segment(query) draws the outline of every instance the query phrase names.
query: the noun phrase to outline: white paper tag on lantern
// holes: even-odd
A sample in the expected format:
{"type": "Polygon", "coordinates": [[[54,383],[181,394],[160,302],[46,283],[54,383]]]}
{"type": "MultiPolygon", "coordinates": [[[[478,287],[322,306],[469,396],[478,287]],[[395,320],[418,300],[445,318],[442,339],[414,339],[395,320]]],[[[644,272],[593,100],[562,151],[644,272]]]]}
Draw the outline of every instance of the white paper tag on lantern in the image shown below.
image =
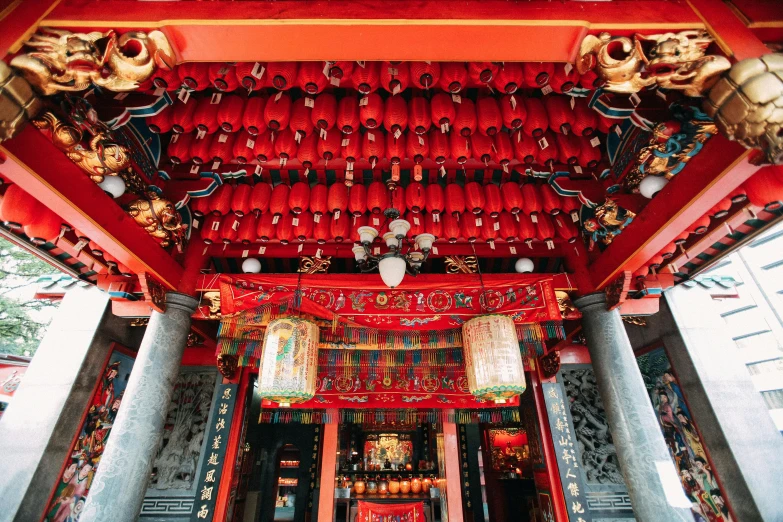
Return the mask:
{"type": "Polygon", "coordinates": [[[302,134],[298,131],[297,131],[294,136],[296,143],[301,143],[302,138],[302,134]]]}
{"type": "Polygon", "coordinates": [[[445,177],[447,173],[445,167],[443,166],[442,165],[439,169],[439,170],[441,177],[445,177]]]}
{"type": "Polygon", "coordinates": [[[574,165],[573,168],[575,173],[580,174],[583,172],[582,168],[578,165],[574,165]]]}
{"type": "Polygon", "coordinates": [[[162,96],[162,94],[167,90],[163,87],[159,87],[154,90],[153,95],[157,97],[162,96]]]}
{"type": "Polygon", "coordinates": [[[380,225],[380,221],[379,218],[373,218],[373,226],[378,226],[380,225]]]}
{"type": "Polygon", "coordinates": [[[297,250],[298,253],[301,253],[303,249],[303,245],[304,244],[300,243],[297,250]]]}
{"type": "Polygon", "coordinates": [[[211,166],[211,170],[216,170],[220,167],[220,163],[221,164],[219,160],[217,160],[213,162],[211,166]]]}
{"type": "Polygon", "coordinates": [[[286,165],[287,161],[287,158],[280,158],[279,160],[279,164],[281,167],[286,165]]]}
{"type": "Polygon", "coordinates": [[[243,250],[241,256],[243,258],[247,258],[249,254],[249,250],[243,250]]]}
{"type": "Polygon", "coordinates": [[[204,130],[200,130],[197,132],[196,139],[203,139],[206,135],[206,131],[204,130]]]}
{"type": "Polygon", "coordinates": [[[389,67],[387,70],[389,75],[393,76],[397,76],[399,73],[398,69],[394,67],[389,67]]]}
{"type": "Polygon", "coordinates": [[[493,250],[495,250],[495,244],[494,240],[490,241],[489,242],[490,248],[493,250]]]}
{"type": "Polygon", "coordinates": [[[200,221],[198,219],[194,219],[193,224],[193,228],[198,229],[200,226],[200,221]]]}
{"type": "Polygon", "coordinates": [[[432,249],[432,253],[436,255],[438,255],[438,248],[435,246],[433,246],[432,249]]]}
{"type": "Polygon", "coordinates": [[[661,90],[660,91],[660,88],[656,90],[656,95],[666,101],[667,99],[666,93],[661,90]]]}
{"type": "Polygon", "coordinates": [[[253,139],[248,139],[246,142],[246,148],[250,148],[250,149],[254,148],[255,142],[253,139]]]}
{"type": "Polygon", "coordinates": [[[278,102],[281,98],[283,96],[283,92],[281,91],[279,91],[276,95],[274,99],[275,102],[278,102]]]}
{"type": "Polygon", "coordinates": [[[461,104],[461,96],[457,94],[452,94],[451,97],[452,97],[452,101],[455,103],[461,104]]]}
{"type": "Polygon", "coordinates": [[[572,64],[568,63],[566,63],[564,67],[564,70],[567,76],[570,72],[574,69],[573,68],[572,64]]]}
{"type": "Polygon", "coordinates": [[[380,247],[374,247],[373,251],[373,255],[379,255],[380,253],[380,247]]]}
{"type": "Polygon", "coordinates": [[[350,139],[348,138],[343,138],[341,142],[341,146],[343,147],[347,147],[349,145],[350,141],[350,139]]]}
{"type": "Polygon", "coordinates": [[[273,218],[272,224],[276,225],[279,221],[280,217],[279,215],[274,215],[273,218]]]}
{"type": "Polygon", "coordinates": [[[85,238],[84,239],[80,239],[74,246],[74,247],[77,252],[81,252],[88,244],[89,240],[85,238]]]}
{"type": "Polygon", "coordinates": [[[253,69],[251,71],[251,75],[256,78],[259,79],[262,77],[265,71],[265,67],[260,63],[259,62],[255,62],[253,69]]]}
{"type": "Polygon", "coordinates": [[[187,88],[182,87],[178,95],[178,99],[184,103],[185,105],[188,101],[190,96],[190,90],[186,89],[187,88]]]}
{"type": "Polygon", "coordinates": [[[304,105],[307,107],[312,108],[314,107],[314,101],[313,99],[309,97],[305,97],[304,101],[304,105]]]}
{"type": "Polygon", "coordinates": [[[538,140],[539,148],[542,150],[546,149],[549,145],[547,140],[545,137],[538,140]]]}
{"type": "Polygon", "coordinates": [[[517,134],[517,143],[520,143],[522,139],[522,133],[521,131],[517,131],[516,136],[517,134]]]}
{"type": "Polygon", "coordinates": [[[517,254],[517,251],[515,247],[514,246],[510,246],[509,248],[509,252],[512,254],[517,254]]]}
{"type": "Polygon", "coordinates": [[[328,78],[330,77],[330,64],[327,60],[322,70],[323,75],[328,78]]]}
{"type": "Polygon", "coordinates": [[[255,174],[261,174],[263,170],[262,166],[260,165],[256,165],[255,172],[255,174]]]}
{"type": "Polygon", "coordinates": [[[369,103],[369,101],[368,97],[365,96],[359,100],[359,105],[360,107],[365,106],[369,103]]]}
{"type": "Polygon", "coordinates": [[[517,105],[517,100],[516,102],[515,96],[511,95],[510,98],[510,103],[513,109],[515,110],[517,105]]]}
{"type": "Polygon", "coordinates": [[[176,143],[178,140],[180,135],[178,134],[173,134],[171,139],[170,142],[171,143],[176,143]]]}
{"type": "Polygon", "coordinates": [[[120,101],[125,99],[130,94],[127,92],[123,92],[116,94],[114,97],[114,99],[120,101]]]}
{"type": "Polygon", "coordinates": [[[321,250],[320,248],[316,250],[315,257],[320,259],[322,254],[322,248],[321,250]]]}
{"type": "Polygon", "coordinates": [[[493,229],[494,231],[498,231],[500,228],[499,222],[494,222],[493,225],[493,229]]]}
{"type": "Polygon", "coordinates": [[[321,214],[315,214],[314,217],[314,221],[315,223],[319,223],[321,219],[321,214]]]}
{"type": "Polygon", "coordinates": [[[334,219],[339,219],[341,214],[341,211],[339,209],[334,212],[334,219]]]}
{"type": "Polygon", "coordinates": [[[419,145],[424,146],[425,143],[423,138],[422,136],[418,136],[418,141],[419,145]]]}
{"type": "Polygon", "coordinates": [[[599,137],[596,136],[590,140],[590,143],[592,147],[596,147],[600,145],[600,141],[599,137]]]}
{"type": "Polygon", "coordinates": [[[218,221],[214,221],[211,226],[211,230],[213,231],[217,231],[218,230],[220,226],[220,222],[218,221]]]}
{"type": "Polygon", "coordinates": [[[240,223],[238,220],[235,220],[233,224],[232,225],[232,229],[235,231],[237,231],[239,227],[240,223]]]}
{"type": "Polygon", "coordinates": [[[341,79],[336,77],[330,77],[330,83],[332,86],[339,87],[341,82],[341,79]]]}
{"type": "Polygon", "coordinates": [[[358,61],[356,62],[360,67],[365,68],[365,61],[358,61]]]}
{"type": "Polygon", "coordinates": [[[509,164],[503,164],[502,166],[504,173],[508,173],[509,172],[508,165],[509,164]]]}
{"type": "Polygon", "coordinates": [[[634,107],[638,106],[641,100],[637,93],[632,93],[629,99],[630,99],[631,103],[634,107]]]}
{"type": "Polygon", "coordinates": [[[297,226],[299,225],[299,221],[298,217],[294,217],[292,220],[292,224],[293,226],[297,226]]]}
{"type": "Polygon", "coordinates": [[[575,108],[575,98],[572,96],[570,100],[570,106],[572,110],[575,108]]]}
{"type": "Polygon", "coordinates": [[[615,132],[618,136],[622,136],[622,131],[619,125],[615,125],[615,132]]]}
{"type": "Polygon", "coordinates": [[[266,248],[265,246],[261,246],[259,249],[258,254],[261,255],[265,254],[266,248]]]}
{"type": "Polygon", "coordinates": [[[210,102],[210,104],[219,104],[222,98],[222,93],[218,92],[212,95],[210,102]]]}
{"type": "Polygon", "coordinates": [[[481,218],[476,218],[475,221],[476,226],[482,226],[483,223],[481,218]]]}
{"type": "Polygon", "coordinates": [[[393,135],[395,139],[399,139],[402,134],[402,131],[399,129],[397,129],[394,133],[393,135]]]}
{"type": "Polygon", "coordinates": [[[321,127],[319,134],[321,139],[326,140],[327,136],[327,130],[322,128],[321,127]]]}
{"type": "Polygon", "coordinates": [[[228,73],[229,69],[227,66],[223,66],[218,70],[218,74],[221,76],[225,76],[228,73]]]}
{"type": "Polygon", "coordinates": [[[434,223],[436,223],[440,222],[440,214],[438,213],[433,213],[432,215],[432,219],[434,223]]]}
{"type": "Polygon", "coordinates": [[[354,167],[354,162],[352,161],[347,161],[346,164],[346,169],[350,171],[352,171],[354,167]]]}
{"type": "Polygon", "coordinates": [[[208,250],[209,246],[205,246],[205,248],[203,250],[202,255],[206,255],[208,250]]]}
{"type": "Polygon", "coordinates": [[[414,216],[413,219],[414,224],[418,226],[419,224],[420,226],[420,222],[419,218],[414,216]]]}
{"type": "Polygon", "coordinates": [[[549,94],[553,92],[553,88],[549,85],[545,85],[541,90],[542,94],[545,95],[549,94]]]}
{"type": "Polygon", "coordinates": [[[224,143],[227,141],[228,137],[228,135],[226,134],[221,134],[218,139],[219,143],[224,143]]]}
{"type": "Polygon", "coordinates": [[[345,179],[348,180],[353,180],[354,178],[354,174],[352,170],[347,170],[345,173],[345,179]]]}
{"type": "Polygon", "coordinates": [[[442,124],[441,123],[440,128],[442,133],[445,134],[448,132],[448,124],[446,123],[442,124]]]}
{"type": "Polygon", "coordinates": [[[368,141],[372,142],[375,142],[375,137],[374,133],[370,132],[367,133],[368,141]]]}
{"type": "Polygon", "coordinates": [[[401,91],[401,87],[399,83],[395,85],[392,91],[392,94],[395,95],[399,94],[401,91]]]}
{"type": "Polygon", "coordinates": [[[191,166],[190,172],[191,174],[195,174],[199,172],[199,165],[195,165],[195,164],[191,166]]]}

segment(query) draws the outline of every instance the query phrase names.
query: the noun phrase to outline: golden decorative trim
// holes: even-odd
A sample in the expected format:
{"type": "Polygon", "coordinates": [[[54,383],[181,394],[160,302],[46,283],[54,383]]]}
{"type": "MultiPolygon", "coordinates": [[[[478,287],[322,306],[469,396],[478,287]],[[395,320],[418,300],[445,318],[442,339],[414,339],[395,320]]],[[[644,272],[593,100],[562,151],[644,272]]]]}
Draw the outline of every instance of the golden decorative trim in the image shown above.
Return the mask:
{"type": "Polygon", "coordinates": [[[647,326],[647,321],[646,317],[640,316],[632,316],[622,316],[622,320],[626,323],[633,325],[645,327],[647,326]]]}
{"type": "Polygon", "coordinates": [[[445,256],[444,260],[446,267],[446,272],[452,274],[460,273],[471,274],[477,273],[478,265],[477,257],[475,255],[463,256],[445,256]]]}
{"type": "Polygon", "coordinates": [[[300,258],[298,272],[307,274],[328,273],[328,269],[330,268],[332,256],[314,257],[316,256],[303,256],[300,258]]]}

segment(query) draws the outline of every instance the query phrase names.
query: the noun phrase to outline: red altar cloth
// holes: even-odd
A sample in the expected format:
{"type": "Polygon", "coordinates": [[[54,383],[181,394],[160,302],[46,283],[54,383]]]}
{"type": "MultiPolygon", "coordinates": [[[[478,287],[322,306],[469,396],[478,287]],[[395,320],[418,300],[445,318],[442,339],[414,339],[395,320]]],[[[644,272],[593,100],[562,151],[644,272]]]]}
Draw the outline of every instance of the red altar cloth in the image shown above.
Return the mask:
{"type": "Polygon", "coordinates": [[[364,501],[358,501],[358,511],[357,522],[425,522],[423,502],[418,502],[399,504],[383,504],[364,501]]]}

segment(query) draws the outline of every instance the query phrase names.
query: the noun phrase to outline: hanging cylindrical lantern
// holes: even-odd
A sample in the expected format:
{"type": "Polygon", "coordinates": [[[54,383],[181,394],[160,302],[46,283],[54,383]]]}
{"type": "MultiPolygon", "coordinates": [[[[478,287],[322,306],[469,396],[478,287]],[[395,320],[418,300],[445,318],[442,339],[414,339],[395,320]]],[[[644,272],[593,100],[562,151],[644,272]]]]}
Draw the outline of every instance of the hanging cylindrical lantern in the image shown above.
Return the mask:
{"type": "Polygon", "coordinates": [[[177,164],[188,162],[192,157],[190,152],[190,148],[193,141],[193,134],[175,134],[169,144],[166,151],[171,162],[176,165],[177,164]]]}
{"type": "Polygon", "coordinates": [[[371,131],[365,132],[362,138],[362,156],[370,162],[371,168],[375,168],[378,162],[385,157],[385,138],[381,130],[371,131]]]}
{"type": "Polygon", "coordinates": [[[342,135],[337,129],[331,129],[323,139],[317,139],[317,151],[319,156],[325,160],[328,161],[340,156],[341,150],[342,135]]]}
{"type": "Polygon", "coordinates": [[[240,223],[240,219],[234,214],[224,215],[222,219],[219,230],[219,234],[220,238],[224,244],[229,244],[235,241],[237,237],[237,233],[240,223]]]}
{"type": "Polygon", "coordinates": [[[218,116],[219,104],[212,103],[210,98],[206,97],[198,100],[193,116],[193,121],[196,125],[197,129],[203,134],[213,134],[218,128],[218,116]]]}
{"type": "Polygon", "coordinates": [[[195,216],[200,217],[207,214],[211,212],[209,201],[210,198],[207,196],[205,197],[191,198],[191,202],[190,204],[191,210],[195,216]]]}
{"type": "Polygon", "coordinates": [[[324,93],[315,98],[311,117],[313,122],[318,128],[328,130],[333,128],[337,120],[338,104],[334,95],[330,93],[324,93]]]}
{"type": "Polygon", "coordinates": [[[202,62],[189,62],[178,65],[177,72],[182,83],[188,88],[196,91],[200,91],[208,88],[210,84],[209,77],[209,64],[202,62]]]}
{"type": "Polygon", "coordinates": [[[540,88],[546,85],[554,72],[554,64],[550,63],[536,62],[525,62],[523,65],[523,75],[526,86],[530,88],[540,88]]]}
{"type": "Polygon", "coordinates": [[[209,245],[220,241],[220,236],[219,232],[221,223],[221,217],[215,214],[211,214],[205,218],[200,230],[201,238],[205,244],[209,245]]]}
{"type": "Polygon", "coordinates": [[[554,69],[554,73],[550,79],[549,84],[556,93],[567,93],[573,90],[573,89],[579,81],[579,75],[575,67],[568,63],[560,63],[555,65],[554,69]]]}
{"type": "MultiPolygon", "coordinates": [[[[391,133],[386,133],[386,154],[392,165],[398,165],[406,156],[406,147],[408,134],[407,133],[400,135],[398,139],[391,133]]],[[[393,181],[398,182],[398,179],[393,179],[393,181]]]]}
{"type": "Polygon", "coordinates": [[[705,214],[695,221],[687,230],[692,234],[701,235],[705,233],[709,230],[710,222],[710,216],[705,214]]]}
{"type": "Polygon", "coordinates": [[[299,140],[312,133],[315,127],[312,114],[313,109],[308,105],[312,103],[312,99],[304,97],[293,102],[289,124],[289,128],[298,135],[299,140]]]}
{"type": "Polygon", "coordinates": [[[552,218],[556,233],[559,237],[565,240],[569,243],[574,243],[578,238],[579,233],[572,220],[568,217],[561,213],[552,218]]]}
{"type": "Polygon", "coordinates": [[[289,124],[292,106],[291,98],[288,94],[282,93],[277,93],[279,94],[269,99],[265,105],[264,112],[264,119],[269,129],[275,131],[287,128],[289,124]]]}
{"type": "Polygon", "coordinates": [[[538,140],[537,147],[536,163],[550,167],[558,161],[557,135],[550,130],[546,130],[542,139],[538,140]]]}
{"type": "Polygon", "coordinates": [[[580,150],[578,162],[579,165],[590,167],[596,167],[601,160],[601,148],[592,144],[591,139],[587,136],[582,136],[580,139],[580,150]]]}
{"type": "Polygon", "coordinates": [[[554,244],[555,230],[551,219],[548,214],[540,214],[536,223],[537,233],[537,238],[545,243],[548,249],[554,249],[554,244]]]}
{"type": "Polygon", "coordinates": [[[367,211],[367,188],[361,183],[356,183],[351,186],[349,193],[349,200],[348,209],[353,216],[361,216],[367,211]]]}
{"type": "Polygon", "coordinates": [[[154,133],[158,134],[162,134],[172,130],[173,124],[172,116],[174,111],[166,107],[155,115],[151,116],[146,119],[149,130],[154,133]]]}
{"type": "Polygon", "coordinates": [[[331,226],[332,220],[331,215],[327,213],[319,217],[315,222],[313,230],[313,235],[318,244],[323,244],[331,239],[331,226]]]}
{"type": "Polygon", "coordinates": [[[237,134],[226,134],[222,132],[216,132],[210,141],[209,158],[212,162],[227,163],[233,158],[234,141],[236,140],[237,134]]]}
{"type": "Polygon", "coordinates": [[[319,183],[312,186],[310,192],[309,210],[313,212],[314,216],[319,217],[328,212],[328,189],[326,185],[319,183]]]}
{"type": "Polygon", "coordinates": [[[507,242],[515,242],[518,233],[517,228],[517,224],[515,216],[505,210],[498,215],[498,222],[499,228],[498,230],[499,236],[507,242]]]}
{"type": "Polygon", "coordinates": [[[246,90],[251,91],[255,91],[265,86],[265,78],[268,77],[264,74],[267,67],[266,63],[248,62],[244,62],[240,63],[237,63],[234,71],[239,84],[246,90]]]}
{"type": "Polygon", "coordinates": [[[202,138],[200,139],[196,138],[191,140],[189,150],[190,157],[194,164],[201,165],[209,161],[211,157],[210,149],[211,145],[211,138],[202,138]]]}
{"type": "MultiPolygon", "coordinates": [[[[280,183],[273,188],[270,198],[270,203],[269,210],[274,216],[278,218],[289,214],[290,208],[288,205],[288,201],[290,192],[290,187],[284,183],[280,183]]],[[[276,219],[274,223],[278,223],[276,219]]]]}
{"type": "Polygon", "coordinates": [[[567,197],[563,196],[565,197],[561,197],[561,210],[568,213],[570,215],[573,222],[578,222],[580,217],[579,214],[581,210],[581,203],[577,197],[567,197]]]}
{"type": "Polygon", "coordinates": [[[569,96],[553,96],[544,97],[544,107],[545,107],[550,129],[557,133],[568,134],[571,130],[574,120],[574,114],[570,107],[569,96]]]}
{"type": "Polygon", "coordinates": [[[453,131],[449,133],[450,151],[451,157],[461,165],[465,164],[472,155],[471,150],[470,137],[462,136],[459,132],[453,131]]]}
{"type": "Polygon", "coordinates": [[[374,214],[379,214],[388,208],[388,197],[386,185],[381,181],[374,181],[368,186],[367,197],[367,204],[368,210],[374,214]]]}
{"type": "Polygon", "coordinates": [[[425,133],[430,129],[432,120],[431,119],[430,105],[426,98],[419,96],[413,96],[408,106],[408,127],[411,132],[421,135],[425,133]]]}
{"type": "Polygon", "coordinates": [[[418,213],[424,210],[426,198],[425,197],[425,187],[419,182],[413,182],[409,183],[405,190],[406,206],[414,213],[418,213]]]}
{"type": "Polygon", "coordinates": [[[426,188],[425,207],[428,213],[435,215],[440,215],[443,211],[445,207],[445,194],[442,186],[436,182],[434,183],[429,183],[426,188]]]}
{"type": "Polygon", "coordinates": [[[479,132],[487,136],[493,136],[503,127],[503,121],[499,105],[494,97],[486,96],[478,99],[476,103],[476,110],[478,122],[478,128],[479,132]]]}
{"type": "Polygon", "coordinates": [[[514,182],[510,181],[503,184],[500,189],[503,201],[504,208],[509,212],[513,214],[517,214],[522,210],[523,204],[523,194],[518,184],[514,182]]]}
{"type": "Polygon", "coordinates": [[[212,63],[209,67],[209,76],[210,82],[218,91],[225,92],[230,92],[238,88],[240,84],[234,69],[234,65],[225,63],[212,63]]]}
{"type": "Polygon", "coordinates": [[[478,223],[480,219],[474,215],[468,214],[464,214],[459,219],[460,223],[461,237],[464,237],[468,242],[472,243],[476,242],[481,235],[481,228],[478,223]]]}
{"type": "Polygon", "coordinates": [[[256,234],[258,239],[263,242],[267,242],[275,237],[275,221],[276,217],[273,213],[269,212],[262,214],[258,221],[257,225],[256,234]]]}
{"type": "Polygon", "coordinates": [[[425,232],[433,235],[437,239],[443,236],[443,222],[440,217],[430,213],[424,213],[424,226],[425,232]]]}
{"type": "Polygon", "coordinates": [[[64,224],[62,218],[46,207],[41,205],[39,210],[30,222],[25,223],[23,228],[24,232],[33,243],[37,245],[41,245],[50,242],[54,242],[59,236],[63,230],[64,224]]]}
{"type": "Polygon", "coordinates": [[[214,192],[209,197],[209,207],[213,214],[219,216],[228,214],[231,210],[231,204],[233,193],[233,186],[229,184],[225,183],[216,188],[214,192]]]}
{"type": "Polygon", "coordinates": [[[300,181],[293,184],[290,189],[288,197],[288,203],[289,207],[294,214],[299,214],[308,210],[310,198],[310,187],[308,183],[300,181]]]}
{"type": "Polygon", "coordinates": [[[308,211],[304,211],[293,220],[293,234],[296,240],[300,242],[304,242],[312,236],[314,221],[313,215],[308,211]]]}
{"type": "MultiPolygon", "coordinates": [[[[275,154],[281,161],[281,165],[283,165],[288,161],[296,158],[299,146],[296,141],[293,131],[289,128],[286,128],[275,133],[274,150],[275,154]]],[[[306,138],[301,141],[303,142],[308,138],[306,138]]],[[[314,135],[309,136],[314,138],[314,135]]]]}
{"type": "Polygon", "coordinates": [[[300,403],[311,399],[315,396],[317,372],[319,336],[319,328],[315,323],[308,320],[294,317],[286,317],[273,320],[268,324],[264,337],[262,355],[260,363],[258,382],[258,393],[260,397],[283,404],[300,403]]]}
{"type": "Polygon", "coordinates": [[[343,212],[339,213],[335,213],[331,221],[331,238],[338,243],[349,239],[351,234],[351,227],[352,217],[343,212]]]}
{"type": "Polygon", "coordinates": [[[484,211],[493,217],[497,217],[503,210],[503,200],[500,187],[494,183],[490,183],[483,186],[484,196],[484,211]]]}
{"type": "Polygon", "coordinates": [[[266,74],[268,74],[272,84],[277,89],[282,91],[295,87],[298,69],[298,62],[269,62],[267,65],[267,69],[266,74]]]}
{"type": "Polygon", "coordinates": [[[249,134],[256,136],[259,132],[268,127],[264,118],[265,107],[267,99],[261,96],[254,96],[247,99],[245,106],[242,120],[242,124],[249,134]]]}
{"type": "Polygon", "coordinates": [[[270,201],[273,190],[271,184],[264,182],[259,182],[254,185],[251,195],[251,206],[254,212],[265,213],[268,211],[270,205],[270,201]]]}
{"type": "Polygon", "coordinates": [[[481,214],[484,208],[485,202],[484,192],[481,185],[476,181],[465,183],[464,190],[466,210],[475,214],[481,214]]]}
{"type": "Polygon", "coordinates": [[[462,98],[461,102],[456,105],[456,115],[454,121],[454,131],[465,137],[470,136],[477,131],[478,126],[476,110],[476,107],[472,100],[468,98],[462,98]]]}
{"type": "Polygon", "coordinates": [[[299,87],[307,94],[314,95],[320,92],[329,85],[329,80],[327,76],[323,74],[324,67],[324,63],[319,61],[305,61],[300,63],[298,76],[297,78],[299,87]]]}
{"type": "Polygon", "coordinates": [[[171,116],[172,122],[172,131],[176,134],[188,134],[197,128],[193,118],[198,104],[196,101],[187,104],[179,103],[169,110],[173,112],[171,116]]]}
{"type": "Polygon", "coordinates": [[[497,73],[499,68],[497,64],[490,62],[468,62],[468,74],[473,83],[477,85],[488,84],[492,81],[497,73]]]}
{"type": "Polygon", "coordinates": [[[341,155],[348,163],[353,163],[362,157],[361,143],[362,143],[360,134],[357,132],[350,135],[344,135],[342,140],[341,155]]]}
{"type": "Polygon", "coordinates": [[[456,112],[455,105],[450,95],[440,92],[434,95],[430,103],[431,111],[431,118],[433,123],[439,127],[442,132],[448,132],[456,117],[456,112]]]}
{"type": "Polygon", "coordinates": [[[445,91],[452,93],[459,93],[467,83],[468,79],[468,73],[463,62],[445,62],[441,64],[441,73],[439,82],[439,86],[445,91]]]}
{"type": "Polygon", "coordinates": [[[605,80],[602,78],[600,78],[594,70],[590,69],[585,72],[579,79],[579,84],[583,89],[593,90],[602,86],[605,84],[605,80]]]}
{"type": "Polygon", "coordinates": [[[439,62],[410,62],[409,66],[411,83],[418,88],[423,89],[429,89],[439,81],[441,69],[439,62]]]}
{"type": "Polygon", "coordinates": [[[537,222],[538,217],[542,210],[542,205],[540,200],[539,193],[534,184],[527,183],[527,184],[522,185],[521,190],[524,212],[529,215],[534,223],[537,222]]]}
{"type": "Polygon", "coordinates": [[[517,160],[524,164],[533,164],[536,160],[538,145],[535,139],[526,135],[522,130],[517,130],[512,133],[511,138],[511,142],[514,149],[514,155],[517,160]]]}
{"type": "Polygon", "coordinates": [[[429,157],[429,138],[428,134],[421,134],[423,135],[408,136],[406,147],[407,156],[415,162],[415,163],[420,164],[425,158],[429,157]]]}
{"type": "Polygon", "coordinates": [[[254,141],[253,153],[258,161],[264,163],[262,162],[270,161],[276,157],[275,148],[275,144],[273,138],[273,134],[268,129],[264,129],[264,131],[257,135],[254,141]]]}
{"type": "Polygon", "coordinates": [[[487,215],[482,217],[481,232],[481,236],[485,241],[487,243],[494,245],[495,240],[498,238],[499,224],[497,219],[487,215]]]}
{"type": "Polygon", "coordinates": [[[237,95],[224,95],[218,105],[217,117],[218,123],[225,132],[234,132],[239,130],[242,126],[242,119],[244,114],[245,102],[243,98],[237,95]]]}
{"type": "Polygon", "coordinates": [[[504,126],[511,130],[520,129],[525,123],[527,115],[523,97],[520,95],[509,94],[504,96],[500,99],[499,105],[504,126]]]}
{"type": "Polygon", "coordinates": [[[574,102],[573,115],[573,122],[571,122],[571,129],[574,134],[581,136],[591,136],[597,128],[598,124],[598,119],[597,112],[588,106],[588,101],[584,98],[573,98],[574,102]]]}
{"type": "Polygon", "coordinates": [[[501,93],[512,94],[516,92],[519,88],[524,86],[523,83],[524,81],[523,77],[522,64],[517,62],[505,62],[499,69],[493,80],[494,85],[501,93]]]}
{"type": "Polygon", "coordinates": [[[509,316],[492,314],[476,317],[467,321],[462,328],[466,374],[470,391],[475,397],[485,400],[505,400],[520,394],[526,390],[524,367],[515,324],[509,316]]]}
{"type": "Polygon", "coordinates": [[[434,129],[429,134],[430,158],[439,165],[442,165],[449,158],[450,154],[449,139],[448,134],[444,134],[438,129],[434,129]]]}
{"type": "Polygon", "coordinates": [[[465,200],[463,188],[459,185],[455,183],[450,183],[446,185],[445,194],[445,203],[446,211],[456,217],[465,212],[465,200]]]}
{"type": "Polygon", "coordinates": [[[294,238],[294,222],[298,217],[294,214],[287,214],[279,220],[276,226],[275,236],[279,240],[281,244],[286,245],[290,243],[294,238]]]}
{"type": "Polygon", "coordinates": [[[384,89],[393,95],[399,94],[407,88],[410,80],[408,62],[383,62],[380,66],[380,82],[384,89]]]}
{"type": "Polygon", "coordinates": [[[537,229],[530,216],[523,212],[521,212],[516,216],[518,220],[517,227],[519,240],[523,242],[532,250],[532,243],[537,237],[537,229]]]}
{"type": "Polygon", "coordinates": [[[524,132],[527,136],[537,138],[541,137],[549,126],[549,122],[547,112],[543,103],[538,98],[527,98],[525,103],[527,114],[526,120],[522,128],[524,132]]]}
{"type": "Polygon", "coordinates": [[[380,86],[379,73],[380,66],[379,62],[365,62],[363,68],[360,64],[354,68],[351,79],[354,87],[362,94],[368,94],[375,91],[380,86]]]}
{"type": "Polygon", "coordinates": [[[343,183],[336,182],[331,185],[328,190],[327,205],[328,210],[333,213],[336,217],[347,210],[350,197],[349,188],[343,183]]]}
{"type": "Polygon", "coordinates": [[[237,240],[246,245],[255,241],[257,237],[257,232],[258,217],[253,213],[247,213],[241,218],[238,230],[237,231],[237,240]]]}
{"type": "MultiPolygon", "coordinates": [[[[460,223],[457,216],[447,213],[443,213],[441,216],[443,231],[443,237],[450,243],[455,243],[461,236],[460,223]]],[[[467,218],[473,219],[472,215],[467,218]]]]}
{"type": "Polygon", "coordinates": [[[778,211],[783,205],[783,170],[778,167],[765,167],[748,179],[742,186],[748,199],[753,205],[764,208],[768,212],[778,211]]]}
{"type": "Polygon", "coordinates": [[[488,166],[488,165],[492,158],[493,146],[492,138],[482,133],[478,132],[470,136],[470,145],[472,152],[473,158],[483,163],[488,166]]]}
{"type": "Polygon", "coordinates": [[[384,110],[384,126],[389,133],[395,134],[404,131],[408,125],[408,107],[404,98],[400,96],[392,96],[386,99],[384,110]]]}
{"type": "Polygon", "coordinates": [[[567,134],[561,134],[555,135],[558,155],[558,160],[560,163],[572,165],[577,164],[581,156],[581,147],[582,141],[580,137],[572,133],[567,134]]]}
{"type": "Polygon", "coordinates": [[[494,161],[504,167],[504,171],[508,172],[508,166],[515,157],[515,153],[508,133],[504,132],[499,132],[493,136],[493,157],[494,161]]]}
{"type": "Polygon", "coordinates": [[[360,120],[363,126],[368,129],[375,129],[382,123],[384,112],[384,102],[378,93],[370,93],[361,99],[359,103],[360,106],[359,113],[360,120]]]}
{"type": "Polygon", "coordinates": [[[555,216],[560,213],[562,208],[560,196],[555,191],[549,184],[543,184],[538,187],[539,189],[543,210],[551,215],[555,216]]]}
{"type": "Polygon", "coordinates": [[[350,134],[358,130],[360,124],[359,111],[359,100],[354,96],[345,96],[339,100],[337,111],[337,119],[336,123],[338,128],[345,134],[350,134]]]}
{"type": "Polygon", "coordinates": [[[234,160],[241,164],[248,164],[255,156],[253,150],[255,143],[255,139],[244,129],[238,133],[233,144],[233,151],[232,151],[234,160]]]}
{"type": "Polygon", "coordinates": [[[728,215],[730,209],[733,203],[730,198],[727,197],[720,200],[717,204],[712,207],[708,213],[711,216],[717,219],[720,219],[728,215]]]}
{"type": "Polygon", "coordinates": [[[238,183],[233,191],[231,202],[231,209],[240,217],[250,212],[252,209],[251,196],[252,198],[252,187],[245,183],[238,183]]]}

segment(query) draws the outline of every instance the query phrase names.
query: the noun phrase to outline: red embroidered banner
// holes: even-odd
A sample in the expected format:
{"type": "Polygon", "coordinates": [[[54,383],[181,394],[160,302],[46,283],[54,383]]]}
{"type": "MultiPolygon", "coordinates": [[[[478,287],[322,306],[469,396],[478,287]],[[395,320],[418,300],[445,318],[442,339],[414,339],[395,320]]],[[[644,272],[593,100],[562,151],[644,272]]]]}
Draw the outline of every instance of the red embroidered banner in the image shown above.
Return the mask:
{"type": "Polygon", "coordinates": [[[495,276],[483,289],[478,277],[473,275],[455,275],[409,278],[398,288],[390,289],[383,284],[378,275],[303,275],[300,280],[297,274],[257,275],[221,275],[221,308],[224,317],[244,311],[292,300],[297,286],[301,286],[301,311],[315,316],[354,325],[387,330],[402,329],[435,330],[458,327],[472,317],[490,312],[510,315],[517,324],[557,321],[561,318],[554,292],[551,276],[544,277],[533,274],[510,274],[505,278],[495,276]]]}
{"type": "Polygon", "coordinates": [[[358,501],[358,509],[357,522],[425,522],[423,502],[385,504],[362,501],[358,501]]]}

